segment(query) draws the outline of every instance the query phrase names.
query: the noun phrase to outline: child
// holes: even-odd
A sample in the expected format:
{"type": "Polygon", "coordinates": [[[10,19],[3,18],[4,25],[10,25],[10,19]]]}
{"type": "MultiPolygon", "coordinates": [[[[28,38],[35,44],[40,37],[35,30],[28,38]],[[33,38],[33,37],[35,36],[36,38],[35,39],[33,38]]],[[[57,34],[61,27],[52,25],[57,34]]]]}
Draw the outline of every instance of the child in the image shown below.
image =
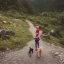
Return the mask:
{"type": "Polygon", "coordinates": [[[38,37],[38,33],[34,39],[35,39],[35,44],[36,52],[38,47],[39,49],[39,42],[40,38],[38,37]]]}
{"type": "Polygon", "coordinates": [[[38,34],[39,35],[40,30],[38,25],[37,27],[36,25],[36,36],[38,34]]]}

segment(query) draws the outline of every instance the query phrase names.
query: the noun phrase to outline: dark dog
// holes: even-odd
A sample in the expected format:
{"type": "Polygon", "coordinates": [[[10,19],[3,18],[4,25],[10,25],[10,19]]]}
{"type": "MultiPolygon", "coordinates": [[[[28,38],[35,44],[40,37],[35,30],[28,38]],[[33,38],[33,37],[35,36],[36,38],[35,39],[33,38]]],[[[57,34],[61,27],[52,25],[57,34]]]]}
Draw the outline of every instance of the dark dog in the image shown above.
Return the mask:
{"type": "Polygon", "coordinates": [[[29,47],[29,52],[30,58],[33,53],[33,48],[29,47]]]}

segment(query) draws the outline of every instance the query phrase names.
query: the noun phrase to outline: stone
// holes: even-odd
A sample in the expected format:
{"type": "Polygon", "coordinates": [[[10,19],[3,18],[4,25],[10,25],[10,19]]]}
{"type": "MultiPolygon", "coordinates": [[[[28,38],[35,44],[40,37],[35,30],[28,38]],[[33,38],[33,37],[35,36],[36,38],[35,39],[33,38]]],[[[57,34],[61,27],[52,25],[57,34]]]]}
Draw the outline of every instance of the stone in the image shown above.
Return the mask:
{"type": "Polygon", "coordinates": [[[0,33],[2,30],[3,29],[0,29],[0,33]]]}
{"type": "Polygon", "coordinates": [[[8,22],[4,21],[3,20],[3,24],[6,24],[8,22]]]}
{"type": "Polygon", "coordinates": [[[54,33],[54,30],[51,30],[51,33],[54,33]]]}
{"type": "Polygon", "coordinates": [[[1,35],[5,35],[6,34],[6,30],[4,29],[2,29],[0,33],[1,35]]]}
{"type": "Polygon", "coordinates": [[[60,54],[63,55],[63,53],[60,54]]]}
{"type": "Polygon", "coordinates": [[[54,55],[54,56],[58,56],[59,54],[59,52],[55,52],[54,55]]]}
{"type": "Polygon", "coordinates": [[[9,49],[10,48],[6,48],[7,52],[9,49]]]}
{"type": "Polygon", "coordinates": [[[5,40],[10,38],[6,35],[2,35],[1,38],[5,40]]]}
{"type": "Polygon", "coordinates": [[[9,39],[9,36],[8,35],[14,36],[16,34],[12,31],[4,29],[0,29],[0,38],[5,39],[3,40],[9,39]]]}

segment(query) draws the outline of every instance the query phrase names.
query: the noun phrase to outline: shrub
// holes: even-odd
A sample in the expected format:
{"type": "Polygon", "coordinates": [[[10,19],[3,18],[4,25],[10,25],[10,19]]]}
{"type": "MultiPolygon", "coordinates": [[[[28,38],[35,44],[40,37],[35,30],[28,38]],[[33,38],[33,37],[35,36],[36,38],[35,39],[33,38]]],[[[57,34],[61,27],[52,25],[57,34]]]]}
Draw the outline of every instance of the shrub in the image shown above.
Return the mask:
{"type": "Polygon", "coordinates": [[[51,35],[58,38],[62,38],[61,32],[58,30],[57,30],[51,35]]]}
{"type": "Polygon", "coordinates": [[[47,34],[46,39],[50,39],[50,35],[48,35],[47,34]]]}
{"type": "Polygon", "coordinates": [[[44,12],[40,15],[43,16],[48,16],[48,13],[46,12],[44,12]]]}
{"type": "Polygon", "coordinates": [[[58,16],[59,24],[64,25],[64,14],[59,14],[58,16]]]}
{"type": "Polygon", "coordinates": [[[57,25],[58,24],[58,20],[55,18],[50,18],[50,23],[53,25],[57,25]]]}
{"type": "Polygon", "coordinates": [[[64,38],[63,38],[58,42],[63,45],[64,45],[64,38]]]}
{"type": "Polygon", "coordinates": [[[6,16],[7,16],[15,18],[20,19],[21,17],[20,13],[16,12],[18,11],[12,10],[13,11],[8,10],[10,11],[5,11],[7,12],[3,14],[6,16]]]}

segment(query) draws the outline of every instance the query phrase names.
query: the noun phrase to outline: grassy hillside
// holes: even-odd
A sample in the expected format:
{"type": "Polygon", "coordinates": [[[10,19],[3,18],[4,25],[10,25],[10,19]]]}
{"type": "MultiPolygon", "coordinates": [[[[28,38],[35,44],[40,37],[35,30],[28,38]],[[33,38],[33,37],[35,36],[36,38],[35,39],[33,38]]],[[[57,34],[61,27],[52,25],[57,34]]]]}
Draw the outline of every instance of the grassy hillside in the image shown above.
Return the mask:
{"type": "Polygon", "coordinates": [[[10,39],[4,39],[0,38],[0,50],[3,51],[13,49],[18,49],[24,47],[29,40],[31,40],[32,37],[30,32],[29,31],[29,27],[27,23],[28,22],[25,22],[23,15],[21,15],[17,12],[14,11],[13,13],[13,11],[3,12],[1,10],[0,15],[0,30],[3,29],[8,30],[14,32],[15,35],[5,35],[10,39]],[[6,21],[6,23],[3,23],[3,21],[6,21]]]}
{"type": "Polygon", "coordinates": [[[41,26],[40,27],[40,29],[44,32],[42,33],[48,35],[46,36],[41,37],[46,41],[50,42],[51,43],[55,43],[56,45],[60,45],[64,46],[64,12],[60,13],[52,12],[44,12],[42,13],[37,16],[36,15],[32,16],[28,16],[28,19],[32,21],[33,23],[33,24],[41,26]],[[51,30],[55,31],[54,32],[53,34],[50,34],[51,30]]]}

